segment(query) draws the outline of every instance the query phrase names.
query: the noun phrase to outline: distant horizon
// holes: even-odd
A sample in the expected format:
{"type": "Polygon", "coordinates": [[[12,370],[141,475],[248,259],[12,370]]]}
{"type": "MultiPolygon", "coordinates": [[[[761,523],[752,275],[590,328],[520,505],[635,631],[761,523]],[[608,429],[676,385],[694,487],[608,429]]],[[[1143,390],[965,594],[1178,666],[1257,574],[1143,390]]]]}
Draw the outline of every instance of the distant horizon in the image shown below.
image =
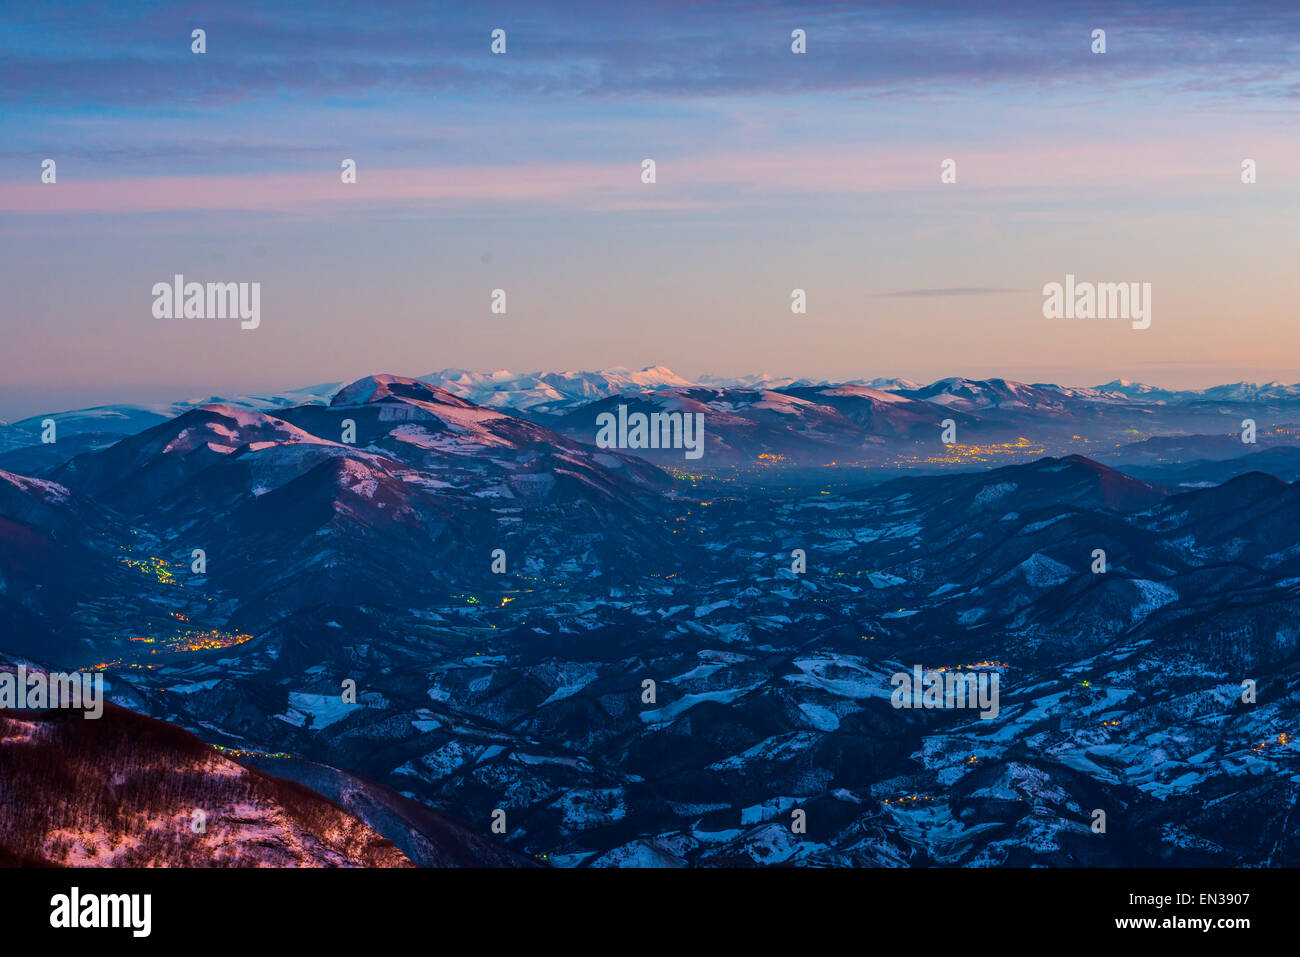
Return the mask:
{"type": "Polygon", "coordinates": [[[894,375],[929,382],[956,368],[968,376],[1068,384],[1124,378],[1182,390],[1236,381],[1300,381],[1300,325],[1294,323],[1294,223],[1300,214],[1300,129],[1293,123],[1300,14],[1292,0],[1247,0],[1229,8],[1199,0],[1028,4],[989,0],[942,3],[657,3],[641,6],[513,0],[481,6],[279,4],[274,15],[240,0],[210,8],[51,2],[7,12],[1,23],[0,284],[6,291],[0,417],[11,420],[50,409],[273,389],[410,367],[413,356],[440,356],[426,367],[593,369],[661,363],[691,378],[765,371],[831,381],[894,375]],[[256,327],[158,312],[152,290],[180,275],[195,283],[258,286],[256,327]],[[1048,319],[1046,287],[1142,288],[1146,326],[1090,309],[1048,319]],[[509,36],[494,53],[492,31],[509,36]]]}
{"type": "Polygon", "coordinates": [[[452,365],[415,374],[381,371],[349,376],[316,378],[309,382],[284,383],[262,386],[202,389],[188,393],[169,391],[164,386],[147,389],[126,397],[93,389],[85,391],[86,396],[107,395],[103,400],[61,402],[57,399],[41,403],[29,395],[18,395],[16,399],[0,386],[0,424],[9,425],[44,414],[52,415],[94,408],[117,406],[164,407],[173,403],[187,403],[262,395],[282,395],[337,383],[343,386],[370,376],[391,375],[420,380],[453,369],[475,375],[506,373],[516,376],[556,374],[576,375],[618,372],[638,373],[658,368],[672,373],[694,384],[706,377],[735,380],[760,376],[771,379],[787,378],[818,384],[836,384],[888,379],[909,380],[923,388],[948,379],[987,381],[996,379],[1028,385],[1053,385],[1065,388],[1092,389],[1118,382],[1145,386],[1168,392],[1195,392],[1235,385],[1267,386],[1271,385],[1300,386],[1300,372],[1294,382],[1281,378],[1218,380],[1208,384],[1182,387],[1162,384],[1152,379],[1117,376],[1095,382],[1084,383],[993,374],[979,375],[948,374],[931,377],[902,375],[790,376],[766,371],[736,375],[686,374],[664,363],[652,363],[647,365],[615,365],[589,369],[568,368],[515,370],[505,368],[475,369],[452,365]]]}

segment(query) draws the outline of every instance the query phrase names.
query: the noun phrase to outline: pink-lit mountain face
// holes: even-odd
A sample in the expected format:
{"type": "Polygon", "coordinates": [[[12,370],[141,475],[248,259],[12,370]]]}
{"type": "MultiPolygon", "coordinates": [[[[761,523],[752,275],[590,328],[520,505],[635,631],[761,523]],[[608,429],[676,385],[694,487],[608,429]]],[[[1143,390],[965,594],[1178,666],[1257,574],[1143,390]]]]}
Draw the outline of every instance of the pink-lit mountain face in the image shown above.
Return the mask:
{"type": "Polygon", "coordinates": [[[458,582],[481,581],[489,575],[490,550],[524,540],[553,550],[590,548],[595,556],[633,535],[647,548],[668,548],[658,512],[671,478],[643,459],[568,439],[537,423],[475,405],[417,380],[381,375],[357,381],[335,394],[328,406],[310,405],[278,410],[276,415],[218,404],[196,408],[100,450],[80,454],[48,471],[53,482],[68,490],[68,502],[91,501],[130,521],[164,531],[187,556],[196,547],[225,557],[207,572],[214,583],[262,596],[242,609],[248,624],[267,623],[280,593],[351,595],[356,601],[403,601],[415,594],[445,594],[458,582]],[[446,566],[442,574],[395,580],[394,567],[446,566]]]}
{"type": "MultiPolygon", "coordinates": [[[[1258,863],[1300,845],[1290,819],[1297,593],[1295,406],[1283,394],[1153,401],[1149,395],[963,378],[930,384],[620,382],[617,393],[519,409],[489,407],[422,380],[376,374],[296,405],[253,410],[233,401],[201,405],[99,447],[50,452],[32,472],[0,471],[0,647],[10,658],[104,674],[114,703],[188,729],[229,751],[157,758],[193,770],[181,796],[238,775],[212,755],[298,783],[348,817],[320,827],[273,791],[248,815],[222,803],[231,863],[259,855],[379,865],[924,865],[1258,863]],[[999,677],[999,716],[895,710],[889,680],[919,663],[949,672],[999,677]],[[597,448],[596,417],[620,412],[701,417],[705,455],[687,465],[680,449],[597,448]],[[1095,842],[1074,796],[1124,806],[1142,841],[1095,842]],[[1236,705],[1241,668],[1268,694],[1255,709],[1236,705]],[[818,829],[796,838],[782,817],[798,802],[818,829]],[[393,852],[343,839],[360,825],[393,844],[393,852]],[[1243,442],[1242,419],[1257,419],[1259,443],[1243,442]]],[[[15,859],[59,861],[128,854],[124,838],[49,844],[45,835],[69,829],[27,771],[43,841],[14,847],[15,859]]],[[[58,725],[134,776],[142,760],[112,738],[58,725]]],[[[16,718],[5,747],[52,735],[31,715],[16,718]]],[[[170,822],[174,805],[140,810],[170,822]]]]}
{"type": "Polygon", "coordinates": [[[178,728],[112,706],[97,720],[53,712],[29,717],[18,712],[0,712],[0,779],[4,781],[5,800],[0,803],[0,860],[3,864],[115,867],[408,867],[413,864],[397,847],[357,819],[309,789],[241,765],[178,728]]]}

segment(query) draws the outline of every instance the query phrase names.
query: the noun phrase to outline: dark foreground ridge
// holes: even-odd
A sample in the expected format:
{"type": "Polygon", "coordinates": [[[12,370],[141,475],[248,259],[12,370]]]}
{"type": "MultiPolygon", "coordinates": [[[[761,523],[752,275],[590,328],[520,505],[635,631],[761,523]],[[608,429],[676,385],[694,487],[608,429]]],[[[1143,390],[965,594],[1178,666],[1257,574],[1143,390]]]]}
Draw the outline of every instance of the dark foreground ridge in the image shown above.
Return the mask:
{"type": "MultiPolygon", "coordinates": [[[[101,719],[89,720],[73,712],[0,712],[0,863],[12,866],[165,867],[412,867],[410,858],[369,825],[307,787],[238,763],[182,729],[108,704],[101,719]]],[[[413,815],[425,831],[407,841],[423,860],[441,865],[511,864],[511,855],[436,812],[421,808],[413,815]]],[[[373,808],[385,805],[385,789],[352,779],[349,801],[361,805],[357,793],[367,794],[373,808]]]]}

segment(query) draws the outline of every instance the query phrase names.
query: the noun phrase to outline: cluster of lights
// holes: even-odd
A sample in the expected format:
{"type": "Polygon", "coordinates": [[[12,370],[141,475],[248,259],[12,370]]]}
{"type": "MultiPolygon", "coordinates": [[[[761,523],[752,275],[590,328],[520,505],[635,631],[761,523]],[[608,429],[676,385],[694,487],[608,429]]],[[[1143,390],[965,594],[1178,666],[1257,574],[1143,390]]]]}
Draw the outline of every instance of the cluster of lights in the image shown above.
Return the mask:
{"type": "Polygon", "coordinates": [[[290,754],[282,752],[267,752],[234,748],[228,748],[212,743],[212,748],[226,756],[237,759],[244,758],[254,759],[259,758],[293,758],[290,754]]]}
{"type": "Polygon", "coordinates": [[[163,558],[152,556],[142,560],[126,558],[120,559],[123,563],[147,576],[152,576],[160,583],[183,587],[172,571],[172,565],[163,558]]]}
{"type": "Polygon", "coordinates": [[[1270,746],[1275,744],[1279,746],[1286,746],[1291,743],[1292,738],[1285,732],[1281,732],[1275,741],[1260,741],[1252,750],[1257,753],[1260,753],[1270,746]]]}
{"type": "Polygon", "coordinates": [[[153,636],[130,636],[128,641],[146,644],[160,644],[164,647],[151,649],[150,654],[195,652],[222,649],[241,644],[252,639],[254,635],[225,632],[216,629],[206,630],[187,629],[174,635],[160,639],[153,636]]]}
{"type": "Polygon", "coordinates": [[[903,806],[938,802],[940,799],[932,796],[912,794],[890,799],[886,798],[881,800],[882,805],[890,805],[903,806]]]}

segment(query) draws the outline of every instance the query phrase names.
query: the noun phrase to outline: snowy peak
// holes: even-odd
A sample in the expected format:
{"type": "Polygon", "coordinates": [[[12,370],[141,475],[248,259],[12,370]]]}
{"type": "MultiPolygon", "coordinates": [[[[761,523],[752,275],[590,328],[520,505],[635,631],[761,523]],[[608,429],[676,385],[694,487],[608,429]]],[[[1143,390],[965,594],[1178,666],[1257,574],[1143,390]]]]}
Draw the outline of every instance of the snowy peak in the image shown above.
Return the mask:
{"type": "MultiPolygon", "coordinates": [[[[354,408],[359,414],[355,421],[369,423],[366,432],[371,438],[384,433],[406,451],[421,449],[455,453],[477,452],[487,447],[518,448],[559,438],[535,423],[480,405],[420,380],[390,375],[378,375],[364,378],[348,385],[336,395],[328,411],[335,415],[354,408]]],[[[315,431],[332,427],[308,415],[302,420],[315,431]]]]}
{"type": "Polygon", "coordinates": [[[1207,401],[1259,401],[1292,400],[1300,397],[1300,385],[1286,385],[1280,382],[1274,381],[1262,384],[1250,382],[1241,382],[1217,386],[1198,391],[1195,395],[1207,401]]]}
{"type": "Polygon", "coordinates": [[[830,385],[815,389],[816,394],[829,397],[857,398],[892,404],[906,403],[910,401],[907,397],[902,396],[890,391],[854,383],[847,383],[842,385],[830,385]]]}
{"type": "Polygon", "coordinates": [[[1300,384],[1289,385],[1276,381],[1264,383],[1245,382],[1229,383],[1198,390],[1170,390],[1122,379],[1117,379],[1096,387],[1100,391],[1124,396],[1132,400],[1173,404],[1186,404],[1196,402],[1293,402],[1300,399],[1300,384]]]}
{"type": "Polygon", "coordinates": [[[65,437],[98,432],[122,434],[134,434],[174,417],[179,410],[166,404],[150,406],[146,405],[122,404],[96,407],[35,416],[15,422],[13,427],[37,435],[42,431],[44,419],[52,419],[56,422],[59,435],[65,437]]]}
{"type": "Polygon", "coordinates": [[[578,371],[514,374],[507,371],[476,373],[458,369],[447,369],[422,377],[422,381],[479,405],[495,408],[548,411],[564,406],[626,393],[688,387],[696,385],[663,366],[651,366],[636,372],[622,367],[594,372],[578,371]]]}
{"type": "Polygon", "coordinates": [[[758,389],[778,389],[794,386],[812,384],[805,380],[789,377],[775,376],[765,373],[760,374],[735,377],[703,376],[698,379],[700,385],[718,388],[758,389]]]}
{"type": "Polygon", "coordinates": [[[201,406],[145,434],[153,434],[161,445],[160,454],[185,454],[204,445],[211,452],[232,453],[247,447],[261,448],[270,445],[298,443],[328,444],[321,439],[286,421],[263,413],[222,404],[201,406]]]}
{"type": "Polygon", "coordinates": [[[1078,412],[1090,407],[1123,405],[1130,402],[1147,403],[1158,400],[1162,394],[1158,392],[1125,391],[1113,383],[1094,387],[1069,387],[1051,383],[1028,383],[1000,378],[977,380],[960,377],[952,377],[938,380],[925,387],[896,390],[900,394],[956,409],[974,412],[982,410],[1003,410],[1022,413],[1033,412],[1054,415],[1066,412],[1078,412]]]}
{"type": "Polygon", "coordinates": [[[359,406],[388,400],[409,401],[446,404],[461,408],[468,407],[468,403],[447,390],[433,386],[422,380],[387,374],[381,374],[361,378],[339,390],[331,400],[330,407],[359,406]]]}
{"type": "Polygon", "coordinates": [[[889,392],[915,390],[921,388],[921,384],[909,379],[894,377],[883,377],[866,380],[855,380],[856,384],[861,384],[873,389],[889,392]]]}
{"type": "Polygon", "coordinates": [[[197,408],[145,431],[123,439],[108,448],[79,454],[49,473],[50,477],[79,493],[112,501],[117,506],[133,510],[152,507],[156,501],[214,464],[244,458],[255,453],[266,454],[263,450],[329,450],[338,446],[287,421],[255,411],[218,404],[197,408]]]}

